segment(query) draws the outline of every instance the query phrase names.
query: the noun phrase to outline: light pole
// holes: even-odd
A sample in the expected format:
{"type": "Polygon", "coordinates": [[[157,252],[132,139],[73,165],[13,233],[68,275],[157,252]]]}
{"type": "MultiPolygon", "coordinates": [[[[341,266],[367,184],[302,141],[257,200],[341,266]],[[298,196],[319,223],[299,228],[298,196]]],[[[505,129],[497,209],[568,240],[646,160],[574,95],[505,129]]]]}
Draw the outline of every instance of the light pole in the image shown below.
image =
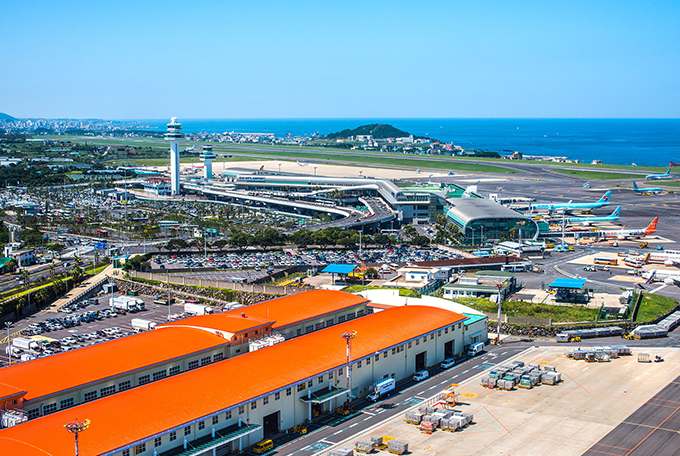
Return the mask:
{"type": "Polygon", "coordinates": [[[316,172],[317,168],[315,165],[314,170],[314,176],[316,176],[316,172]]]}
{"type": "Polygon", "coordinates": [[[12,361],[12,352],[11,347],[10,332],[11,322],[5,322],[6,328],[7,326],[8,342],[8,349],[7,349],[9,356],[9,365],[11,365],[12,361]]]}
{"type": "Polygon", "coordinates": [[[75,421],[68,423],[64,426],[68,432],[73,433],[75,437],[75,455],[79,456],[78,435],[81,432],[87,430],[90,424],[90,420],[88,418],[83,421],[75,421]]]}
{"type": "Polygon", "coordinates": [[[498,203],[502,205],[502,192],[504,189],[504,187],[497,187],[497,189],[499,192],[499,197],[498,195],[499,200],[498,203]]]}
{"type": "Polygon", "coordinates": [[[341,334],[341,337],[346,340],[346,353],[347,357],[346,362],[346,378],[348,393],[348,399],[352,399],[351,378],[351,363],[350,365],[351,357],[351,340],[355,338],[358,332],[355,331],[349,331],[341,334]]]}

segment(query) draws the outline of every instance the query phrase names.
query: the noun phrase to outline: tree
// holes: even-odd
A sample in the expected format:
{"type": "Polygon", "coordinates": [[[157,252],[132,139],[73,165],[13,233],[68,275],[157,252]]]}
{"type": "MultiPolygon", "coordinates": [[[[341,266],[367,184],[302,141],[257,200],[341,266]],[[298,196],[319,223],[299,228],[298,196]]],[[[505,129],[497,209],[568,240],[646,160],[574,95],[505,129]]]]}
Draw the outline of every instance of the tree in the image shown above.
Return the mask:
{"type": "Polygon", "coordinates": [[[80,266],[77,265],[72,269],[71,274],[72,274],[74,283],[78,282],[83,275],[83,272],[80,266]]]}
{"type": "Polygon", "coordinates": [[[414,226],[412,225],[408,225],[404,227],[403,231],[404,235],[408,237],[413,238],[417,235],[417,232],[414,226]]]}
{"type": "Polygon", "coordinates": [[[27,269],[22,270],[22,271],[20,276],[24,285],[24,286],[28,286],[30,282],[30,274],[27,269]]]}
{"type": "Polygon", "coordinates": [[[425,246],[430,244],[430,240],[428,237],[421,235],[417,235],[419,236],[414,237],[412,241],[412,244],[416,245],[425,246]]]}
{"type": "Polygon", "coordinates": [[[5,267],[8,273],[9,272],[13,272],[17,269],[18,265],[18,263],[16,259],[15,258],[11,258],[7,263],[5,267]]]}
{"type": "Polygon", "coordinates": [[[369,279],[374,279],[378,278],[378,274],[377,270],[373,267],[369,267],[371,268],[368,268],[365,274],[365,277],[369,279]]]}
{"type": "Polygon", "coordinates": [[[63,244],[59,243],[51,243],[47,245],[47,249],[58,254],[60,259],[61,259],[61,254],[66,248],[67,247],[63,244]]]}
{"type": "Polygon", "coordinates": [[[219,239],[215,241],[214,241],[211,246],[214,247],[218,248],[219,250],[223,250],[224,248],[225,247],[229,245],[229,243],[227,240],[223,239],[219,239]]]}
{"type": "Polygon", "coordinates": [[[170,251],[175,251],[177,252],[181,250],[186,249],[189,245],[187,242],[182,239],[171,239],[165,246],[165,248],[170,251]]]}

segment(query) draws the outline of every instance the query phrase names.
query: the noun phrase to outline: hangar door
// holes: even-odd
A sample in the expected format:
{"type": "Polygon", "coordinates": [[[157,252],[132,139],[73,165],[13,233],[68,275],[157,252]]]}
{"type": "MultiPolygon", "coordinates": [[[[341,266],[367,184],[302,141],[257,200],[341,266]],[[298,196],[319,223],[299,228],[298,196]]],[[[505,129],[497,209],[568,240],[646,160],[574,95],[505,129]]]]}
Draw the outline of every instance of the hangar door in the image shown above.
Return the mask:
{"type": "Polygon", "coordinates": [[[278,432],[279,430],[280,411],[271,414],[263,417],[263,433],[265,439],[274,434],[278,432]]]}
{"type": "Polygon", "coordinates": [[[422,370],[426,369],[427,363],[427,353],[428,352],[424,351],[423,352],[416,354],[415,363],[415,367],[416,371],[422,370]]]}
{"type": "Polygon", "coordinates": [[[453,340],[451,341],[445,342],[444,347],[444,356],[445,358],[449,358],[453,357],[455,345],[454,346],[455,341],[453,340]]]}

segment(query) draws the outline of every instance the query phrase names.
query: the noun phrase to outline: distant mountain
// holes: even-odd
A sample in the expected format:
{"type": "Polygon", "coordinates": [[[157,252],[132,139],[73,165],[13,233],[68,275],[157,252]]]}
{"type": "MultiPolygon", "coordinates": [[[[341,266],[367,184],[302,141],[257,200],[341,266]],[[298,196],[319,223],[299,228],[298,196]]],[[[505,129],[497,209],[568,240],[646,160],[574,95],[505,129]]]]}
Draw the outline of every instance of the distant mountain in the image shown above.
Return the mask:
{"type": "Polygon", "coordinates": [[[0,112],[0,120],[5,120],[12,121],[17,120],[17,119],[7,114],[0,112]]]}
{"type": "Polygon", "coordinates": [[[347,138],[351,136],[366,135],[371,135],[375,139],[383,139],[393,137],[407,137],[411,135],[409,133],[398,129],[388,124],[371,124],[360,126],[354,129],[346,129],[339,132],[331,133],[325,136],[329,139],[336,139],[347,138]]]}

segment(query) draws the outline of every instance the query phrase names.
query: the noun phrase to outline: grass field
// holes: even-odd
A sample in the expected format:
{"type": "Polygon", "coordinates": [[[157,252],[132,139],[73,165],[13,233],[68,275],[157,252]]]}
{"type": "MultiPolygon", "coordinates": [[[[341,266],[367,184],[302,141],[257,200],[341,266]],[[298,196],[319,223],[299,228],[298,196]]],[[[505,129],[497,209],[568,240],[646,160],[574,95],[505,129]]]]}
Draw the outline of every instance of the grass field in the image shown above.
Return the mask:
{"type": "MultiPolygon", "coordinates": [[[[502,306],[502,312],[513,317],[538,318],[550,318],[554,322],[569,322],[594,321],[598,315],[599,309],[591,309],[579,306],[558,306],[546,304],[534,303],[518,301],[505,301],[502,306]]],[[[493,313],[497,312],[497,304],[491,302],[487,299],[479,298],[458,298],[457,301],[480,311],[493,313]]]]}
{"type": "Polygon", "coordinates": [[[645,322],[650,321],[669,311],[679,304],[678,302],[668,297],[654,294],[644,293],[638,311],[635,322],[645,322]]]}
{"type": "MultiPolygon", "coordinates": [[[[121,166],[125,165],[144,166],[169,166],[169,159],[155,158],[144,159],[143,157],[138,159],[130,159],[126,160],[122,159],[114,159],[106,161],[106,165],[117,165],[121,166]]],[[[252,161],[253,158],[242,156],[233,156],[235,157],[223,158],[218,158],[214,163],[247,161],[252,161]]],[[[180,164],[189,165],[193,162],[196,165],[202,165],[202,161],[198,158],[184,157],[180,159],[180,164]]]]}
{"type": "Polygon", "coordinates": [[[627,173],[609,172],[589,171],[579,170],[555,169],[555,171],[568,175],[591,180],[611,180],[634,179],[639,179],[642,177],[638,174],[627,173]]]}

